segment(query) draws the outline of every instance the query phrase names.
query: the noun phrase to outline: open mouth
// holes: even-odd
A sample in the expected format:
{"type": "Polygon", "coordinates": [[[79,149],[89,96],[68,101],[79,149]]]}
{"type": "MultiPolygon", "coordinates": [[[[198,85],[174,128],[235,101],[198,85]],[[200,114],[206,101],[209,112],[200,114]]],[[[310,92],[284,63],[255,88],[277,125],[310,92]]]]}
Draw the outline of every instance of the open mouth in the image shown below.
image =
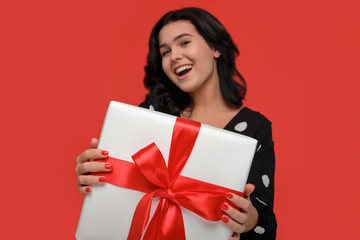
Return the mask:
{"type": "Polygon", "coordinates": [[[193,65],[186,65],[182,66],[178,68],[175,69],[175,73],[179,76],[182,76],[186,74],[191,71],[191,70],[193,67],[193,65]]]}

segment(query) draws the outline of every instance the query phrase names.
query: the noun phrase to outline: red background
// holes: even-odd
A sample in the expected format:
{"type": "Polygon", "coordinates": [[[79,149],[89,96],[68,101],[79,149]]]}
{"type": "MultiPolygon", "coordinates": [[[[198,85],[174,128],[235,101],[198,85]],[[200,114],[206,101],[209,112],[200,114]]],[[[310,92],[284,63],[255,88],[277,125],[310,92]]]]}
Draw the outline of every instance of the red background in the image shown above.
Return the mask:
{"type": "Polygon", "coordinates": [[[166,0],[148,1],[40,1],[0,0],[0,41],[1,167],[0,230],[2,239],[74,239],[83,198],[78,192],[74,170],[76,156],[87,147],[91,138],[99,136],[105,112],[110,99],[137,105],[143,98],[146,92],[142,85],[143,69],[147,52],[147,41],[151,28],[162,14],[169,10],[187,6],[203,7],[220,19],[232,35],[241,52],[238,62],[239,69],[248,81],[248,92],[246,105],[263,113],[273,122],[273,132],[276,145],[276,183],[275,206],[278,222],[278,239],[353,239],[358,229],[360,193],[357,186],[359,163],[357,151],[359,134],[358,94],[360,75],[358,71],[360,51],[360,6],[358,1],[312,1],[308,0],[248,1],[241,0],[221,1],[170,1],[166,0]]]}

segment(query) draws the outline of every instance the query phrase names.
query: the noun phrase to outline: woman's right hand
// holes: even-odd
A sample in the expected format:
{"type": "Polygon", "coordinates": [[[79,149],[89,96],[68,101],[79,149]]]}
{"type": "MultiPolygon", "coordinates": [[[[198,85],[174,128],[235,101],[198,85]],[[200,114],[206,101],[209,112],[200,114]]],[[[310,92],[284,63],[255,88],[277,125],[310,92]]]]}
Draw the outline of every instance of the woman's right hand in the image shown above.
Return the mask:
{"type": "Polygon", "coordinates": [[[80,193],[86,194],[91,192],[91,186],[97,184],[104,184],[106,178],[102,176],[94,176],[90,173],[99,172],[108,172],[112,170],[112,166],[110,163],[93,161],[95,160],[107,158],[108,152],[103,150],[97,149],[98,139],[92,138],[90,144],[90,148],[86,150],[79,155],[76,160],[76,166],[75,171],[76,173],[79,190],[80,193]]]}

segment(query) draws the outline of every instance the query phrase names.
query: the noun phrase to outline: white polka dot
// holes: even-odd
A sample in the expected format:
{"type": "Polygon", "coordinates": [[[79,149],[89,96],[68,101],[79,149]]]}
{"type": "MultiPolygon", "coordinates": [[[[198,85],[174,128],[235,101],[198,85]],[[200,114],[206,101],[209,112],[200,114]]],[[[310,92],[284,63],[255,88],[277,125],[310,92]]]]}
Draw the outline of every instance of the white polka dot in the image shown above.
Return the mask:
{"type": "Polygon", "coordinates": [[[260,143],[257,149],[258,152],[262,146],[260,143]]]}
{"type": "Polygon", "coordinates": [[[254,233],[260,234],[264,234],[265,230],[264,228],[260,226],[256,226],[254,230],[256,232],[254,233]]]}
{"type": "Polygon", "coordinates": [[[150,110],[154,111],[154,108],[151,104],[149,107],[149,111],[150,110]]]}
{"type": "Polygon", "coordinates": [[[242,132],[247,128],[247,122],[241,122],[237,124],[234,129],[237,131],[242,132]]]}
{"type": "Polygon", "coordinates": [[[267,189],[267,187],[268,187],[270,183],[270,179],[269,179],[268,175],[262,175],[262,179],[263,183],[267,189]]]}

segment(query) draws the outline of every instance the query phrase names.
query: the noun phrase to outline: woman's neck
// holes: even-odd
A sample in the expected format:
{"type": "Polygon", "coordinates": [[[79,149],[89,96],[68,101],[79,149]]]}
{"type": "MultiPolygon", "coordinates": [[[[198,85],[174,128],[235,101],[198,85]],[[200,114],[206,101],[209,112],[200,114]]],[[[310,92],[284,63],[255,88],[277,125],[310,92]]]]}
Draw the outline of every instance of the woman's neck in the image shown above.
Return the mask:
{"type": "Polygon", "coordinates": [[[189,93],[193,103],[192,108],[192,110],[196,110],[195,109],[203,111],[203,110],[215,108],[217,109],[227,105],[223,97],[220,89],[219,78],[217,75],[212,77],[215,79],[209,80],[207,81],[206,85],[195,91],[196,92],[189,93]]]}
{"type": "Polygon", "coordinates": [[[213,86],[205,86],[208,88],[203,88],[195,93],[191,93],[189,94],[193,101],[193,105],[181,112],[181,117],[187,118],[220,128],[223,128],[242,107],[236,106],[232,106],[226,102],[222,95],[218,82],[216,87],[215,83],[213,86]]]}

